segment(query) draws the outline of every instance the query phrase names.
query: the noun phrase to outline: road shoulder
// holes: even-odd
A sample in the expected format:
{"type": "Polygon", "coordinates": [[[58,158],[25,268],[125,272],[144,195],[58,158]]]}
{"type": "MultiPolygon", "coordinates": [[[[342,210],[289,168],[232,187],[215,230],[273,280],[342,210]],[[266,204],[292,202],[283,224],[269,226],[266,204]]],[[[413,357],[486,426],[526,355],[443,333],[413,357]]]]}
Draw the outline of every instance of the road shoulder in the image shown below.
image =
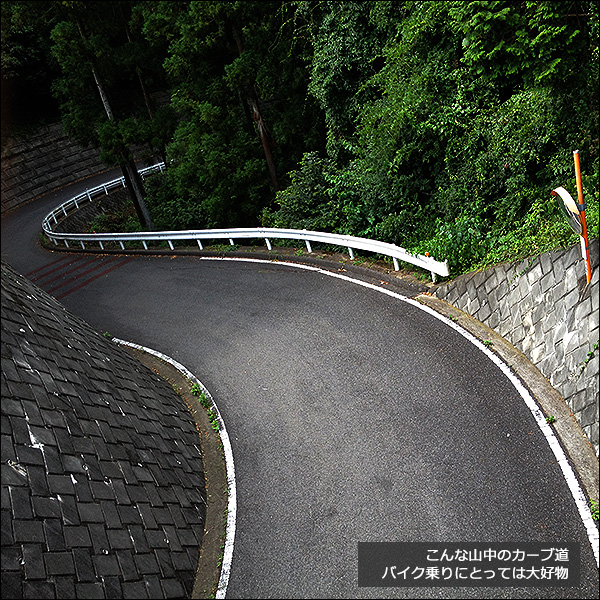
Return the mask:
{"type": "Polygon", "coordinates": [[[195,422],[199,434],[206,485],[206,497],[207,501],[205,527],[194,586],[191,597],[196,599],[205,598],[214,598],[219,580],[226,532],[226,516],[228,498],[226,466],[220,436],[213,429],[206,410],[191,392],[191,381],[173,365],[149,353],[137,348],[126,347],[128,351],[147,367],[167,381],[182,398],[195,422]]]}
{"type": "Polygon", "coordinates": [[[555,420],[551,425],[573,465],[581,484],[589,498],[598,503],[599,491],[598,459],[592,446],[571,410],[558,392],[525,355],[492,329],[445,301],[425,293],[417,296],[416,300],[455,322],[494,350],[498,355],[513,371],[529,389],[546,416],[554,416],[555,420]]]}

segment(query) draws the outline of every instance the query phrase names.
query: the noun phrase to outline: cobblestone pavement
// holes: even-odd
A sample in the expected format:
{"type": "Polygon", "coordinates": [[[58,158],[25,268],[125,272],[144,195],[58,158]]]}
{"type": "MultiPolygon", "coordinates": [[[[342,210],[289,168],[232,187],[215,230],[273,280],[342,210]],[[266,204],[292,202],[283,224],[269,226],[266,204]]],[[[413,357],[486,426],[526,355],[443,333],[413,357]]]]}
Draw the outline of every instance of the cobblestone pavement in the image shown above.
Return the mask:
{"type": "Polygon", "coordinates": [[[205,521],[206,493],[199,434],[182,398],[164,380],[68,311],[51,297],[2,262],[2,444],[1,509],[2,519],[2,598],[154,598],[189,597],[193,589],[205,521]]]}

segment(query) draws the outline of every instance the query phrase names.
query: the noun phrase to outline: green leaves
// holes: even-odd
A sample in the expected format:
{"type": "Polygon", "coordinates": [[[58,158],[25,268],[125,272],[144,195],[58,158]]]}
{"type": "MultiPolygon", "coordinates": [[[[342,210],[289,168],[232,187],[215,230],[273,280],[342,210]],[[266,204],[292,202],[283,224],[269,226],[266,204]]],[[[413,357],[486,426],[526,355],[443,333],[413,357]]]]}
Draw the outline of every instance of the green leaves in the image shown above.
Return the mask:
{"type": "Polygon", "coordinates": [[[389,1],[206,2],[170,1],[161,2],[27,3],[7,0],[3,5],[3,62],[12,74],[26,71],[50,45],[63,72],[52,85],[62,104],[63,121],[80,142],[101,145],[105,161],[114,165],[129,145],[147,144],[166,160],[168,172],[148,185],[153,216],[165,228],[254,226],[262,221],[275,226],[326,230],[376,238],[449,260],[454,274],[494,260],[574,241],[547,203],[549,189],[573,183],[572,149],[580,149],[590,232],[597,232],[598,158],[598,4],[589,0],[401,2],[389,1]],[[95,62],[114,108],[115,119],[107,123],[90,66],[95,62]],[[25,43],[39,31],[53,32],[45,45],[25,43]],[[153,90],[166,91],[167,106],[155,106],[151,100],[153,90]]]}

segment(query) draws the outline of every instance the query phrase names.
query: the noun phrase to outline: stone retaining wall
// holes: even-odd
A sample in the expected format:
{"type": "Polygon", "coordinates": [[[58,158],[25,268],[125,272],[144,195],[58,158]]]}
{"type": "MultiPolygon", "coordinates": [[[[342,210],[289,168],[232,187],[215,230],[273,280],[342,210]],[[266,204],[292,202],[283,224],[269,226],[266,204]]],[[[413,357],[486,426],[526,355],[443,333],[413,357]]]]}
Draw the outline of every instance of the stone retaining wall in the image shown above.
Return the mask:
{"type": "Polygon", "coordinates": [[[204,537],[207,499],[202,438],[183,398],[167,382],[119,346],[110,341],[4,262],[1,266],[2,400],[2,598],[179,598],[202,597],[192,595],[204,537]]]}
{"type": "MultiPolygon", "coordinates": [[[[39,197],[62,187],[101,173],[110,169],[101,160],[97,149],[80,147],[70,139],[64,131],[62,124],[58,123],[44,127],[26,139],[9,139],[2,149],[1,208],[2,213],[9,211],[39,197]]],[[[132,151],[138,159],[147,153],[143,148],[137,147],[132,151]]]]}
{"type": "Polygon", "coordinates": [[[100,161],[98,150],[91,148],[84,148],[77,145],[67,137],[61,124],[57,123],[42,128],[34,135],[24,140],[9,139],[2,151],[1,207],[2,213],[15,208],[56,189],[107,170],[107,166],[100,161]]]}
{"type": "Polygon", "coordinates": [[[493,329],[526,355],[563,397],[581,425],[598,455],[599,449],[599,418],[598,413],[599,383],[599,302],[598,239],[591,241],[592,281],[586,286],[586,270],[579,245],[567,250],[549,252],[533,259],[505,264],[483,271],[464,275],[436,288],[434,295],[459,308],[493,329]]]}

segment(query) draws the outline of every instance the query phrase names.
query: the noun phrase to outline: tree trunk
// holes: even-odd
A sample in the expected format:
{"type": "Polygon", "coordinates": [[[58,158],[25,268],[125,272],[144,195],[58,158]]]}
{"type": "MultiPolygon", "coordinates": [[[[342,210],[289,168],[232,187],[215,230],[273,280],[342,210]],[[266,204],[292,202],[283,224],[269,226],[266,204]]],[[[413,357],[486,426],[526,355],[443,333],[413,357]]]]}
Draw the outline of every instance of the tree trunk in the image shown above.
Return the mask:
{"type": "MultiPolygon", "coordinates": [[[[252,112],[252,118],[255,124],[264,152],[273,187],[276,193],[279,189],[278,181],[274,162],[272,156],[271,145],[267,129],[261,114],[259,107],[258,97],[252,85],[247,85],[244,90],[245,98],[247,103],[250,107],[252,112]]],[[[232,24],[232,29],[234,40],[235,40],[239,57],[243,53],[243,48],[240,34],[235,24],[232,24]]]]}
{"type": "MultiPolygon", "coordinates": [[[[143,229],[150,231],[154,229],[152,221],[143,196],[143,186],[134,164],[132,160],[123,152],[120,164],[125,180],[126,185],[143,229]]],[[[100,79],[93,59],[89,59],[94,79],[104,108],[109,120],[115,119],[106,91],[100,79]]],[[[80,23],[78,22],[79,31],[85,43],[87,41],[80,23]]]]}

